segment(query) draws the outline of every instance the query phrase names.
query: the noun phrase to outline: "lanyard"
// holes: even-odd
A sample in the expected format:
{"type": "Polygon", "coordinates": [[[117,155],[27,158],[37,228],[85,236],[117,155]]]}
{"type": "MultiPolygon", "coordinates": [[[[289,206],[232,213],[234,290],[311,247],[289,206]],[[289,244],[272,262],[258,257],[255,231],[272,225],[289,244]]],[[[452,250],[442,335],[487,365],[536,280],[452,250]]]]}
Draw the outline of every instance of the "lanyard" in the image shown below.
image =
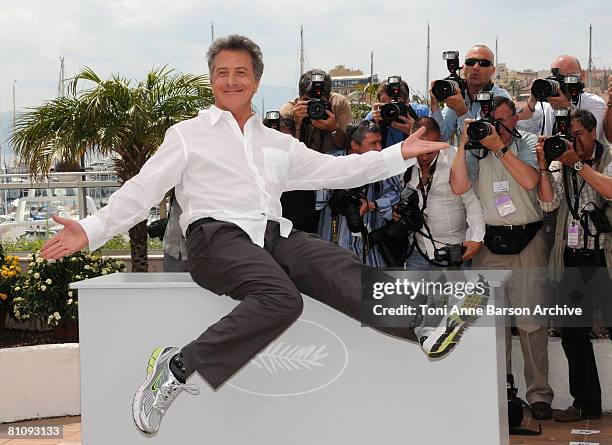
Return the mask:
{"type": "Polygon", "coordinates": [[[420,212],[422,212],[426,209],[427,203],[427,199],[433,182],[433,178],[435,171],[437,163],[438,158],[436,158],[430,167],[429,172],[427,179],[426,186],[423,185],[419,174],[418,179],[418,187],[423,197],[423,205],[420,212]]]}

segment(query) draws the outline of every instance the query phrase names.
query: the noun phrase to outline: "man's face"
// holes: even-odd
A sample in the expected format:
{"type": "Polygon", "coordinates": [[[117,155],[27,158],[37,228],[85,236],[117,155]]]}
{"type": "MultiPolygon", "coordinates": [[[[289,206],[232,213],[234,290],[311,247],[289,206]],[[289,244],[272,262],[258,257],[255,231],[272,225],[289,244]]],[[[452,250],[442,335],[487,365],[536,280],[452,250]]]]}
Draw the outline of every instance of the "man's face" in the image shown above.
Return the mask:
{"type": "Polygon", "coordinates": [[[559,71],[562,76],[575,75],[579,75],[582,79],[582,74],[580,66],[575,59],[568,57],[559,57],[551,64],[551,68],[559,68],[559,71]]]}
{"type": "Polygon", "coordinates": [[[503,124],[503,126],[500,125],[498,129],[500,136],[512,136],[511,130],[515,128],[517,124],[518,120],[518,116],[512,113],[512,109],[506,104],[502,104],[495,109],[492,116],[503,124]],[[507,130],[504,126],[508,128],[507,130]]]}
{"type": "Polygon", "coordinates": [[[212,87],[215,100],[215,104],[218,108],[235,113],[244,113],[247,109],[250,113],[252,96],[256,93],[259,83],[255,78],[251,56],[247,51],[222,50],[215,58],[213,62],[212,79],[212,87]]]}
{"type": "Polygon", "coordinates": [[[571,133],[575,140],[574,146],[577,154],[583,159],[588,159],[592,154],[595,145],[596,135],[596,130],[588,131],[578,119],[571,119],[571,133]]]}
{"type": "Polygon", "coordinates": [[[491,52],[487,48],[478,46],[471,49],[467,52],[465,61],[467,61],[471,59],[489,61],[491,66],[487,67],[480,66],[480,61],[473,66],[468,66],[467,62],[464,65],[465,77],[469,86],[484,87],[491,79],[495,71],[493,56],[491,52]]]}
{"type": "Polygon", "coordinates": [[[357,144],[355,141],[351,141],[351,153],[362,154],[371,151],[382,151],[382,137],[380,132],[367,132],[361,144],[357,144]]]}
{"type": "MultiPolygon", "coordinates": [[[[436,151],[432,153],[428,153],[417,156],[417,159],[421,167],[428,165],[435,159],[438,154],[436,151]]],[[[428,130],[423,137],[421,135],[421,139],[431,142],[439,142],[441,137],[440,133],[434,131],[428,130]]]]}

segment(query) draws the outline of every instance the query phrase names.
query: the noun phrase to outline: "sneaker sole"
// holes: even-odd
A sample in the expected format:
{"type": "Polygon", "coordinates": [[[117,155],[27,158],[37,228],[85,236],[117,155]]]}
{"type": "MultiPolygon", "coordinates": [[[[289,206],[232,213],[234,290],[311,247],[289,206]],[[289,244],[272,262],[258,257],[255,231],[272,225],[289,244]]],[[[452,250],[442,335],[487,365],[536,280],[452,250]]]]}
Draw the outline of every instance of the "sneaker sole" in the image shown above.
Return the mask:
{"type": "Polygon", "coordinates": [[[145,389],[152,384],[154,377],[157,372],[157,366],[163,350],[166,349],[163,347],[158,347],[153,352],[149,360],[147,372],[147,379],[138,389],[133,398],[132,409],[133,420],[138,429],[146,435],[151,435],[156,432],[150,432],[145,430],[141,422],[140,413],[140,403],[145,389]]]}

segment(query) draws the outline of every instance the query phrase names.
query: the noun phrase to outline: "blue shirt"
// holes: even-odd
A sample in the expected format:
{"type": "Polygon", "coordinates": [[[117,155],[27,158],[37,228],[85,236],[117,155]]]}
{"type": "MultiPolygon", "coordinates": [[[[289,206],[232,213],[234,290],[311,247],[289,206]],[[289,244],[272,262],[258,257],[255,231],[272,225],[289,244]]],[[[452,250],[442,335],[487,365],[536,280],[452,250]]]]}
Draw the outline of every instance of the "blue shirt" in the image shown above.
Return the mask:
{"type": "MultiPolygon", "coordinates": [[[[404,140],[408,135],[406,135],[401,131],[390,126],[387,126],[387,133],[385,141],[383,141],[383,148],[388,147],[404,140]]],[[[415,103],[409,103],[419,118],[429,116],[431,112],[429,106],[423,104],[415,103]]],[[[371,111],[366,115],[365,120],[373,121],[372,113],[371,111]]]]}
{"type": "MultiPolygon", "coordinates": [[[[431,117],[435,118],[441,129],[441,141],[447,142],[456,133],[458,141],[463,128],[465,119],[479,119],[480,117],[481,107],[479,102],[471,102],[469,95],[465,99],[466,106],[468,107],[468,112],[462,116],[457,116],[455,111],[446,106],[442,109],[431,113],[431,117]]],[[[494,96],[503,96],[511,99],[511,97],[507,91],[494,84],[490,91],[494,96]]]]}
{"type": "MultiPolygon", "coordinates": [[[[369,185],[366,196],[368,201],[375,201],[378,206],[378,210],[374,212],[367,212],[363,217],[364,224],[369,232],[384,226],[392,217],[392,207],[399,202],[400,194],[400,174],[369,185]]],[[[321,211],[318,234],[323,240],[332,241],[332,213],[328,203],[332,194],[332,190],[318,190],[316,194],[316,209],[321,211]]],[[[338,244],[356,254],[361,261],[363,254],[363,242],[361,234],[352,234],[348,228],[345,217],[340,214],[338,228],[338,244]]],[[[385,267],[385,263],[376,246],[370,246],[366,260],[366,264],[379,268],[385,267]]],[[[337,150],[329,153],[335,156],[343,156],[345,151],[337,150]]]]}

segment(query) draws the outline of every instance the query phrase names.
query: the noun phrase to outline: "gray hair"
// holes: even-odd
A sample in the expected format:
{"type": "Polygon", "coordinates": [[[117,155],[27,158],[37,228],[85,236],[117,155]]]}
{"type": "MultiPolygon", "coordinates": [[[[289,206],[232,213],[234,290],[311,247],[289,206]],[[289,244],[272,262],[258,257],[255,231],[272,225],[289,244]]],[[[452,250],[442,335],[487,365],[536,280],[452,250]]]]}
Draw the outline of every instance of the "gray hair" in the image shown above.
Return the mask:
{"type": "Polygon", "coordinates": [[[246,51],[251,56],[254,74],[257,81],[261,79],[263,72],[264,66],[261,49],[257,44],[245,36],[234,34],[228,36],[217,38],[209,48],[206,54],[209,71],[212,78],[214,61],[215,57],[223,50],[238,51],[246,51]]]}

